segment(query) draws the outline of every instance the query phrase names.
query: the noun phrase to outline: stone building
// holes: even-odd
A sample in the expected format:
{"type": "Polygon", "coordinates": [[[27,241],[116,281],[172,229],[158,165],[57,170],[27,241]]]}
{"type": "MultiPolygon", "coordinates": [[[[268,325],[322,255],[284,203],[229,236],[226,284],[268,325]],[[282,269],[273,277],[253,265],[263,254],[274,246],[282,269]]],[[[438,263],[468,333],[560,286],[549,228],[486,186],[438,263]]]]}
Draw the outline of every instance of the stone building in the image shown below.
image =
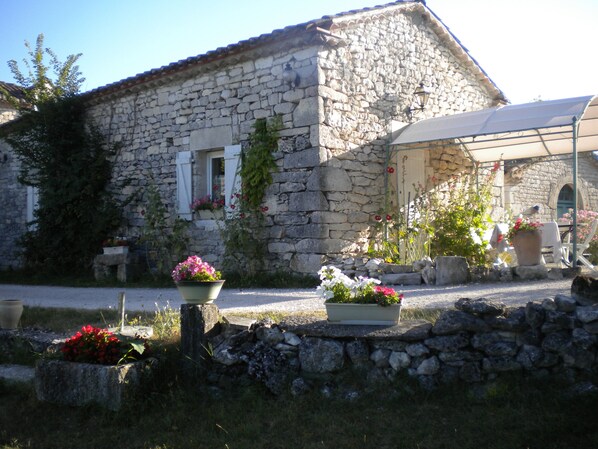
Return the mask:
{"type": "MultiPolygon", "coordinates": [[[[350,265],[367,250],[376,214],[384,210],[389,185],[385,176],[389,163],[418,181],[432,175],[442,178],[470,169],[472,164],[456,146],[389,160],[388,149],[394,133],[406,123],[425,118],[482,109],[507,102],[503,94],[451,32],[423,1],[405,1],[334,15],[281,29],[128,78],[86,93],[90,119],[96,123],[109,142],[120,144],[114,158],[113,187],[121,199],[135,198],[126,205],[122,234],[138,236],[143,228],[148,185],[156,185],[171,214],[190,220],[191,244],[188,251],[218,265],[224,251],[217,220],[198,219],[189,208],[194,198],[223,193],[227,204],[238,187],[235,173],[256,119],[280,116],[282,121],[273,182],[264,199],[268,269],[314,274],[324,262],[350,265]],[[414,103],[414,92],[421,84],[431,93],[424,111],[414,103]]],[[[6,229],[23,230],[25,226],[27,195],[22,188],[0,221],[0,268],[14,265],[14,238],[6,229]]],[[[0,166],[1,195],[6,196],[8,187],[18,189],[10,168],[0,166]]],[[[519,201],[515,185],[510,192],[512,197],[519,201]]]]}

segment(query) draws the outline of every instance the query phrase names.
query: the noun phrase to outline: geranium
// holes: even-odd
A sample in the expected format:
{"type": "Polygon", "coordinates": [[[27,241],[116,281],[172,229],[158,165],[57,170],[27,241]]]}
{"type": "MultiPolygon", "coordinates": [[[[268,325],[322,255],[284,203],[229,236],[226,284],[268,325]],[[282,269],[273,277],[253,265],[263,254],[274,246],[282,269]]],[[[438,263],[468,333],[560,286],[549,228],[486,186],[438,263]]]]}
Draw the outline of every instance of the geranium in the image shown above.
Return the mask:
{"type": "Polygon", "coordinates": [[[515,222],[510,228],[507,234],[507,239],[510,240],[516,235],[521,232],[538,230],[542,225],[539,221],[532,221],[528,218],[519,217],[515,222]]]}
{"type": "Polygon", "coordinates": [[[202,282],[220,280],[221,278],[221,273],[212,266],[197,256],[190,256],[185,261],[178,263],[172,272],[172,278],[175,282],[186,281],[191,281],[202,282]]]}
{"type": "Polygon", "coordinates": [[[76,362],[110,365],[114,365],[124,361],[139,360],[148,349],[147,343],[140,339],[121,339],[115,334],[107,330],[87,325],[65,342],[61,350],[65,360],[76,362]]]}
{"type": "Polygon", "coordinates": [[[223,208],[225,204],[224,198],[213,198],[209,195],[196,199],[192,202],[190,206],[193,211],[206,210],[217,210],[223,208]]]}
{"type": "Polygon", "coordinates": [[[356,279],[352,279],[333,266],[323,266],[318,272],[322,284],[316,288],[316,293],[328,303],[346,303],[369,304],[376,304],[382,306],[387,306],[401,303],[403,296],[390,287],[379,286],[380,280],[360,276],[356,279]]]}

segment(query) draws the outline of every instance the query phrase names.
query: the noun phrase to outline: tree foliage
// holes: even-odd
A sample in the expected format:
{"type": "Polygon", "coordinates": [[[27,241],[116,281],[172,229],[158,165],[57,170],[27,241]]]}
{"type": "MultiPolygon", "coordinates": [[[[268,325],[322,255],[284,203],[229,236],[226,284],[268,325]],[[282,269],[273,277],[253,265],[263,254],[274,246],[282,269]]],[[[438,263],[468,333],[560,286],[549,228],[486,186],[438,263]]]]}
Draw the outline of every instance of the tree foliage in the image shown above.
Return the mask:
{"type": "Polygon", "coordinates": [[[120,208],[106,189],[111,176],[111,165],[108,156],[115,149],[107,145],[100,133],[86,118],[85,106],[81,97],[76,95],[83,80],[75,64],[80,55],[72,55],[62,64],[51,50],[43,47],[43,35],[39,34],[35,49],[26,44],[31,61],[24,60],[29,75],[23,75],[14,60],[8,64],[25,93],[27,101],[36,108],[22,108],[18,119],[0,130],[0,136],[7,141],[20,161],[19,182],[36,188],[38,192],[38,206],[34,213],[34,222],[22,238],[26,265],[39,271],[78,274],[89,270],[92,258],[98,252],[102,241],[118,228],[121,218],[120,208]],[[44,62],[44,55],[49,55],[51,68],[44,62]],[[52,70],[56,78],[49,78],[52,70]]]}
{"type": "MultiPolygon", "coordinates": [[[[78,93],[82,84],[86,80],[81,75],[77,62],[82,54],[69,55],[64,62],[60,61],[55,53],[49,48],[44,48],[44,35],[39,33],[34,49],[27,40],[25,44],[29,59],[23,58],[22,62],[26,68],[25,73],[19,66],[16,60],[8,60],[8,65],[18,85],[23,88],[23,92],[27,104],[36,106],[50,100],[54,100],[74,95],[78,93]],[[44,55],[50,56],[49,65],[44,62],[44,55]],[[50,77],[52,71],[55,77],[50,77]]],[[[17,107],[23,106],[8,95],[5,96],[17,107]]]]}

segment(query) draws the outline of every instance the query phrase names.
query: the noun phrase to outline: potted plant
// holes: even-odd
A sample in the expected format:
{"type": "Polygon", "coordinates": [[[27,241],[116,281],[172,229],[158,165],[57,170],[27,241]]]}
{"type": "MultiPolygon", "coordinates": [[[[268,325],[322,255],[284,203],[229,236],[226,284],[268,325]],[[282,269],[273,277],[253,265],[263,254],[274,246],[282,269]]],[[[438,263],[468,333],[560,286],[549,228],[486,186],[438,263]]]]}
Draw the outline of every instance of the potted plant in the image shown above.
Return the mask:
{"type": "Polygon", "coordinates": [[[128,249],[129,243],[126,237],[114,237],[106,239],[102,242],[103,250],[103,254],[128,254],[128,249]]]}
{"type": "Polygon", "coordinates": [[[23,301],[19,299],[5,299],[0,301],[0,328],[10,330],[17,329],[23,310],[23,301]]]}
{"type": "Polygon", "coordinates": [[[329,322],[338,324],[379,325],[395,325],[400,319],[400,313],[403,294],[389,287],[379,286],[380,280],[360,276],[356,279],[351,279],[334,266],[323,266],[318,273],[321,281],[316,292],[324,299],[329,322]]]}
{"type": "Polygon", "coordinates": [[[224,282],[221,278],[221,273],[212,266],[197,256],[190,256],[184,261],[177,264],[172,273],[172,277],[181,295],[186,302],[192,304],[203,304],[212,303],[218,296],[224,282]]]}
{"type": "Polygon", "coordinates": [[[509,229],[506,237],[513,247],[517,257],[518,265],[523,266],[540,265],[542,260],[541,247],[541,234],[539,228],[543,225],[537,221],[532,221],[528,218],[519,217],[509,229]]]}
{"type": "Polygon", "coordinates": [[[55,353],[55,357],[41,358],[36,364],[35,388],[38,399],[59,404],[81,406],[94,403],[112,410],[118,410],[127,397],[138,390],[145,370],[149,365],[149,345],[145,340],[138,338],[128,338],[107,330],[88,325],[66,340],[59,352],[55,353]]]}
{"type": "Polygon", "coordinates": [[[223,219],[223,210],[225,203],[224,198],[214,198],[209,195],[194,200],[191,204],[191,209],[196,213],[197,213],[200,219],[223,219]]]}

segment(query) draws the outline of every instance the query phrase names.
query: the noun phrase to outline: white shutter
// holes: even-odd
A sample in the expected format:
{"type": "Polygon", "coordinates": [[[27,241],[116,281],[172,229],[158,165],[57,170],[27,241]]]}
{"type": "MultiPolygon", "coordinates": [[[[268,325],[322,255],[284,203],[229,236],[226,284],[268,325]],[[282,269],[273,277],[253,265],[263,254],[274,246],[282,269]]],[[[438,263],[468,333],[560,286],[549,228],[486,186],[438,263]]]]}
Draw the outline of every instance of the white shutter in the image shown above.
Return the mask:
{"type": "Polygon", "coordinates": [[[192,216],[191,204],[193,199],[192,198],[192,156],[190,151],[177,152],[176,163],[177,195],[177,211],[180,218],[191,220],[192,216]]]}
{"type": "Polygon", "coordinates": [[[413,203],[416,193],[416,186],[419,184],[425,185],[425,156],[424,151],[418,150],[410,151],[399,151],[397,156],[398,160],[397,168],[398,202],[399,206],[405,206],[408,202],[413,203]]]}
{"type": "MultiPolygon", "coordinates": [[[[38,207],[38,194],[39,192],[37,188],[32,186],[27,186],[26,214],[26,219],[29,224],[34,220],[34,212],[38,207]]],[[[33,227],[35,225],[30,225],[33,227]]]]}
{"type": "Polygon", "coordinates": [[[225,160],[225,200],[227,207],[231,202],[231,198],[233,194],[240,191],[241,186],[240,165],[241,145],[232,145],[230,146],[225,146],[224,156],[225,160]]]}

